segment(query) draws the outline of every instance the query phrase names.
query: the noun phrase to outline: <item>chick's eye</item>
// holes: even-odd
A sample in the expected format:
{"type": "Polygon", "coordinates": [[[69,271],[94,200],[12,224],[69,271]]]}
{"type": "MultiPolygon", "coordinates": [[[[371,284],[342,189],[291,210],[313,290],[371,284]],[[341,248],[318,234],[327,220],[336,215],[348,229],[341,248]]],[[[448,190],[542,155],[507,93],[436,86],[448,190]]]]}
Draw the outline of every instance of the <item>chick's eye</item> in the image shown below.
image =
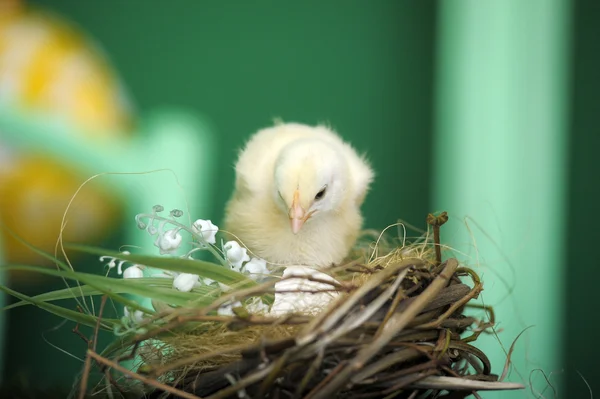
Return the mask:
{"type": "Polygon", "coordinates": [[[323,198],[325,195],[326,191],[326,187],[325,187],[322,189],[316,194],[315,199],[315,200],[319,200],[323,198]]]}

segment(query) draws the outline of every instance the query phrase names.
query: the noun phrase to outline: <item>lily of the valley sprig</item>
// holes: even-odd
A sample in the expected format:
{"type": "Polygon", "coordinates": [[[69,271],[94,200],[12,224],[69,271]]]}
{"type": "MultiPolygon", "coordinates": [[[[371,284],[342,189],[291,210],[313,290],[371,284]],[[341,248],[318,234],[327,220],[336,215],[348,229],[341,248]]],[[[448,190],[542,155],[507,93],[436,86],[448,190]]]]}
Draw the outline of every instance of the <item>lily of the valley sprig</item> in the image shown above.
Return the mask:
{"type": "MultiPolygon", "coordinates": [[[[194,253],[201,251],[209,251],[223,266],[240,273],[247,274],[249,278],[259,281],[267,277],[270,273],[265,260],[257,258],[251,258],[246,249],[236,241],[221,242],[220,248],[216,246],[216,236],[220,228],[210,220],[198,219],[188,226],[179,221],[184,212],[176,209],[169,212],[168,216],[161,215],[165,208],[160,205],[155,205],[150,213],[140,213],[135,218],[137,227],[153,238],[153,245],[157,248],[160,255],[176,257],[194,260],[194,253]]],[[[172,288],[182,292],[190,292],[196,287],[205,285],[209,286],[220,287],[222,291],[228,291],[230,287],[196,274],[160,270],[151,277],[160,277],[172,279],[172,288]]],[[[116,267],[118,275],[122,275],[124,279],[143,278],[146,265],[133,264],[123,269],[128,261],[109,256],[101,256],[100,261],[108,261],[107,265],[110,271],[116,267]]],[[[123,327],[118,331],[119,335],[136,329],[146,316],[142,311],[124,308],[123,327]]],[[[269,308],[258,298],[254,298],[247,306],[251,312],[268,312],[269,308]]],[[[242,304],[236,302],[225,304],[217,310],[220,315],[231,315],[232,308],[242,304]]],[[[122,251],[126,255],[131,254],[127,251],[122,251]]]]}
{"type": "MultiPolygon", "coordinates": [[[[135,219],[138,227],[152,237],[152,243],[157,248],[160,255],[194,260],[194,254],[200,251],[209,251],[221,265],[235,272],[244,274],[256,281],[262,281],[271,275],[266,260],[250,256],[247,249],[238,242],[233,240],[226,241],[221,240],[219,248],[216,244],[219,227],[210,220],[198,219],[188,226],[179,221],[184,212],[177,209],[170,211],[167,217],[160,214],[165,211],[163,206],[155,205],[150,213],[138,214],[135,219]]],[[[314,291],[324,287],[314,286],[316,283],[301,286],[293,278],[275,284],[275,300],[271,309],[258,297],[251,298],[243,304],[238,301],[229,301],[221,305],[217,310],[218,315],[233,315],[233,308],[244,306],[248,312],[279,315],[288,312],[302,310],[297,308],[315,309],[323,306],[330,301],[333,296],[325,293],[317,295],[304,294],[303,291],[314,291]]],[[[182,292],[190,292],[200,286],[210,286],[223,292],[231,292],[231,287],[198,274],[182,273],[165,270],[158,270],[151,276],[171,279],[173,289],[182,292]]],[[[116,268],[119,275],[126,279],[144,278],[145,265],[133,264],[123,269],[127,261],[111,256],[102,256],[100,260],[105,261],[110,271],[116,268]]],[[[125,308],[121,327],[114,332],[120,334],[144,329],[143,322],[147,316],[143,311],[125,308]]],[[[312,276],[315,271],[301,266],[289,266],[284,272],[284,279],[292,272],[312,276]]],[[[153,307],[160,306],[167,305],[153,302],[153,307]]],[[[127,250],[122,254],[130,254],[127,250]]]]}

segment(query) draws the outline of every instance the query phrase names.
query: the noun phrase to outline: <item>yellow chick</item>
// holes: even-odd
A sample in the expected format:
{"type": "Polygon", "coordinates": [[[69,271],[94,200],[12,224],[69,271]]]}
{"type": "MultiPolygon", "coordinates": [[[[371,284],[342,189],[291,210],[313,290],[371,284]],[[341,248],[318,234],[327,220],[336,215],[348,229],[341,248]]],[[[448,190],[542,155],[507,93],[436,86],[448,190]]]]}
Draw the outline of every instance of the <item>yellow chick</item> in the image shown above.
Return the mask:
{"type": "Polygon", "coordinates": [[[375,174],[364,158],[334,132],[326,127],[287,123],[260,130],[246,144],[239,157],[236,167],[235,190],[226,208],[225,230],[236,235],[253,254],[275,265],[299,265],[325,267],[340,263],[348,254],[358,235],[362,225],[362,216],[359,210],[375,174]]]}

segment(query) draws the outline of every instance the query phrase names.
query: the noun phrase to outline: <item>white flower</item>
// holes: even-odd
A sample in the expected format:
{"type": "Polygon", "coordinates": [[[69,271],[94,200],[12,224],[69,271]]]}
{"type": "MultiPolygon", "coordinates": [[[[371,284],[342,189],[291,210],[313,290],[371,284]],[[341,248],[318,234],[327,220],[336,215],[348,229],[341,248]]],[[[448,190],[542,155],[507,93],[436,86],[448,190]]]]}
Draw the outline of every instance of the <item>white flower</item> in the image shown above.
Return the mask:
{"type": "Polygon", "coordinates": [[[105,259],[109,259],[110,261],[105,265],[110,269],[111,269],[117,266],[116,259],[116,258],[108,256],[102,256],[98,259],[101,261],[105,261],[105,259]]]}
{"type": "MultiPolygon", "coordinates": [[[[122,271],[122,266],[128,261],[124,260],[120,260],[117,258],[109,256],[101,256],[99,261],[105,261],[105,259],[110,259],[110,261],[107,265],[109,269],[111,269],[115,267],[117,267],[117,271],[120,276],[123,272],[122,271]]],[[[131,253],[127,251],[123,251],[122,254],[127,255],[131,253]]]]}
{"type": "Polygon", "coordinates": [[[139,265],[132,265],[125,270],[123,274],[123,278],[127,279],[128,278],[142,278],[143,276],[143,272],[139,265]]]}
{"type": "Polygon", "coordinates": [[[247,252],[246,248],[242,248],[236,241],[229,241],[225,243],[223,248],[227,259],[232,269],[237,271],[241,270],[242,263],[251,260],[247,252]]]}
{"type": "Polygon", "coordinates": [[[195,285],[198,281],[198,275],[185,273],[180,273],[173,281],[173,288],[174,288],[180,291],[187,292],[191,291],[195,285]]]}
{"type": "Polygon", "coordinates": [[[267,276],[270,272],[266,266],[266,261],[262,259],[258,258],[253,258],[244,265],[244,272],[248,274],[251,279],[255,280],[259,280],[267,276]]]}
{"type": "Polygon", "coordinates": [[[159,249],[161,254],[172,254],[178,249],[182,242],[182,237],[180,233],[179,235],[178,229],[171,229],[158,236],[155,244],[159,249]]]}
{"type": "Polygon", "coordinates": [[[124,307],[124,316],[137,323],[141,323],[143,321],[145,314],[140,310],[135,310],[132,314],[127,307],[124,307]]]}
{"type": "Polygon", "coordinates": [[[192,228],[195,233],[200,234],[207,243],[211,244],[215,244],[216,242],[215,236],[219,229],[218,226],[214,225],[210,220],[206,220],[198,219],[193,223],[192,228]]]}
{"type": "Polygon", "coordinates": [[[242,306],[241,302],[237,301],[233,305],[230,303],[222,305],[217,311],[218,315],[223,316],[233,316],[236,314],[234,314],[232,309],[235,307],[240,307],[242,306]]]}

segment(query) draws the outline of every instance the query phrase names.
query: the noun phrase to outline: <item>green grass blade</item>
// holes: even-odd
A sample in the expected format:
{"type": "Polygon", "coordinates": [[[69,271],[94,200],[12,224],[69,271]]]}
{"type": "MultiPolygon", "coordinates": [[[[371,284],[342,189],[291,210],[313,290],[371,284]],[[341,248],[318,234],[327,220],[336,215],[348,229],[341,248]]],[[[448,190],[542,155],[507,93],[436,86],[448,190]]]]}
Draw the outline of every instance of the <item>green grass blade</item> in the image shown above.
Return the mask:
{"type": "Polygon", "coordinates": [[[226,268],[220,265],[214,263],[198,260],[159,256],[153,256],[134,254],[124,254],[99,248],[82,245],[71,244],[64,246],[70,249],[100,256],[111,256],[120,259],[147,266],[164,270],[194,274],[217,281],[224,284],[241,288],[254,287],[256,283],[244,274],[226,268]]]}
{"type": "MultiPolygon", "coordinates": [[[[46,311],[56,315],[62,318],[70,320],[77,323],[95,328],[97,321],[97,317],[92,315],[85,314],[55,305],[35,300],[35,299],[4,286],[0,286],[0,290],[6,293],[40,308],[46,311]]],[[[107,330],[112,331],[116,325],[120,324],[120,321],[115,319],[101,319],[100,328],[107,330]]]]}
{"type": "Polygon", "coordinates": [[[53,255],[49,253],[44,251],[28,242],[5,225],[2,223],[0,223],[0,226],[19,242],[34,252],[43,257],[55,263],[59,267],[64,270],[71,270],[71,268],[64,262],[58,259],[53,255]]]}
{"type": "MultiPolygon", "coordinates": [[[[131,307],[135,310],[140,310],[148,314],[153,314],[156,312],[152,309],[146,308],[139,303],[123,296],[111,289],[103,289],[100,287],[90,284],[89,287],[98,291],[100,295],[106,295],[111,299],[125,306],[131,307]]],[[[69,287],[61,291],[70,291],[71,295],[64,299],[72,298],[76,300],[87,295],[83,294],[82,296],[80,288],[69,287]]],[[[50,275],[62,277],[64,279],[72,279],[78,281],[77,279],[63,275],[59,275],[60,271],[52,270],[50,275]]],[[[17,306],[10,305],[0,310],[8,310],[11,308],[17,306]]],[[[88,309],[85,309],[88,314],[91,314],[88,309]]],[[[9,270],[12,266],[5,267],[9,270]]],[[[69,271],[66,273],[75,273],[70,271],[69,271]]],[[[32,271],[31,269],[27,269],[27,271],[32,271]]],[[[43,296],[48,294],[39,294],[43,296]]],[[[39,301],[39,298],[34,298],[38,301],[39,301]]],[[[16,269],[20,271],[24,269],[16,269]]],[[[20,305],[23,302],[19,302],[20,305]]]]}
{"type": "Polygon", "coordinates": [[[115,293],[118,289],[125,293],[145,297],[156,299],[172,305],[181,306],[205,306],[214,300],[210,297],[206,298],[191,292],[182,292],[169,288],[153,286],[151,287],[145,286],[134,281],[135,279],[129,279],[115,278],[85,273],[69,271],[61,271],[42,267],[18,265],[9,265],[4,267],[9,270],[16,270],[34,272],[77,281],[89,285],[94,288],[109,296],[113,299],[128,306],[141,310],[139,303],[135,302],[115,293]]]}
{"type": "MultiPolygon", "coordinates": [[[[104,294],[101,291],[86,285],[79,288],[67,288],[46,293],[45,293],[31,297],[31,299],[36,301],[45,302],[68,299],[85,296],[100,295],[104,294]]],[[[22,301],[11,304],[4,307],[0,310],[5,311],[25,305],[32,305],[31,301],[22,300],[22,301]]]]}
{"type": "MultiPolygon", "coordinates": [[[[45,293],[31,297],[37,301],[48,302],[84,296],[96,296],[106,294],[103,291],[88,285],[84,285],[79,288],[67,288],[45,293]]],[[[140,278],[128,280],[132,284],[138,284],[143,286],[152,287],[154,286],[168,288],[172,288],[172,280],[165,278],[140,278]]],[[[219,296],[215,287],[200,286],[202,287],[195,287],[191,292],[204,297],[211,297],[211,301],[215,299],[219,296]]],[[[30,302],[25,301],[21,301],[7,306],[1,310],[6,310],[30,304],[30,302]]],[[[125,287],[113,288],[113,292],[117,294],[129,293],[125,287]]]]}
{"type": "MultiPolygon", "coordinates": [[[[34,252],[43,257],[50,260],[59,268],[65,271],[72,271],[72,268],[65,262],[60,260],[55,256],[39,248],[28,242],[23,238],[10,229],[4,224],[0,220],[0,226],[2,227],[12,236],[19,242],[34,252]]],[[[78,299],[76,299],[79,305],[85,310],[89,313],[92,313],[85,300],[81,301],[78,299]]],[[[68,286],[66,280],[64,280],[66,286],[68,286]]],[[[78,297],[84,297],[82,295],[78,297]]]]}

